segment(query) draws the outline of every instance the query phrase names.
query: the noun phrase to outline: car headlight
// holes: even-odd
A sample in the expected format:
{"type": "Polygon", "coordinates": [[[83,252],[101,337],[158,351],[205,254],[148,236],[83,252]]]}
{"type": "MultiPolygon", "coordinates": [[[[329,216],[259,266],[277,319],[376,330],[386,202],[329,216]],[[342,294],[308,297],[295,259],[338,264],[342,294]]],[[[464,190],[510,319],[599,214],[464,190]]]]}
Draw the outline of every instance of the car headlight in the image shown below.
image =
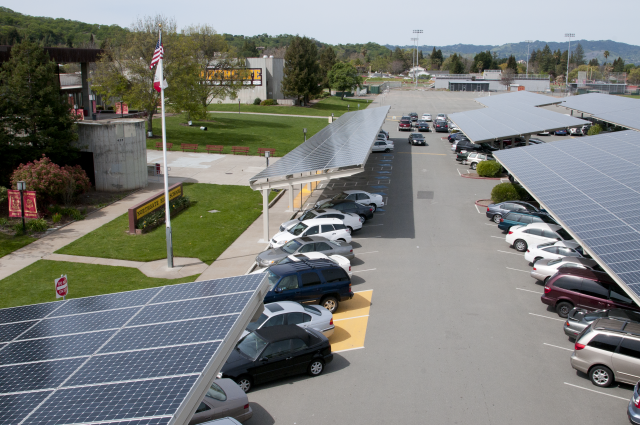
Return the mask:
{"type": "Polygon", "coordinates": [[[223,373],[221,372],[217,374],[217,379],[222,379],[223,375],[223,373]]]}

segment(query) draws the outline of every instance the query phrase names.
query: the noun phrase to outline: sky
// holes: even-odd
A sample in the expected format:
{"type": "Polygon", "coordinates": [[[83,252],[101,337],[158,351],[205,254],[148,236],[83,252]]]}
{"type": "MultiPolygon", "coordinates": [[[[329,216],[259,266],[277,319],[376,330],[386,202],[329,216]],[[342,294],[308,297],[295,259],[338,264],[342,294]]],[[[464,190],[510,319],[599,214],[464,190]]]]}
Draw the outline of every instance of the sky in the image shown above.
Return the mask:
{"type": "Polygon", "coordinates": [[[379,44],[404,45],[412,44],[412,30],[424,30],[419,36],[419,44],[440,46],[458,44],[499,45],[527,40],[554,41],[565,41],[564,33],[575,33],[576,39],[597,40],[610,40],[632,44],[640,44],[640,29],[631,21],[602,20],[602,16],[640,16],[640,0],[588,0],[574,1],[552,0],[521,1],[511,0],[491,0],[487,2],[472,0],[413,2],[397,2],[386,0],[326,0],[322,1],[274,0],[213,1],[139,0],[129,2],[97,3],[62,0],[3,0],[1,5],[24,14],[76,20],[84,22],[128,27],[136,18],[158,13],[175,18],[179,28],[194,24],[209,24],[220,33],[249,36],[266,33],[270,35],[293,34],[315,38],[319,41],[334,44],[375,42],[379,44]]]}

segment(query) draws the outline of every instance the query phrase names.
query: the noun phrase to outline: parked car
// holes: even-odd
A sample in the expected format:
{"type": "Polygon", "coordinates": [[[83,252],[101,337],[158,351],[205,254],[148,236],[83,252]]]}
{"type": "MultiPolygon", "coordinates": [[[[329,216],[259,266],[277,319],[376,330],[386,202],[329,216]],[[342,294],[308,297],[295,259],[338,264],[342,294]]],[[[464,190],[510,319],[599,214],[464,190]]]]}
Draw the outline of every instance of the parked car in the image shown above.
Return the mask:
{"type": "Polygon", "coordinates": [[[352,277],[351,264],[349,259],[344,256],[335,254],[328,256],[322,253],[318,252],[309,252],[305,253],[301,253],[293,255],[290,255],[277,262],[277,264],[286,264],[292,262],[298,262],[310,260],[323,259],[327,259],[333,262],[341,267],[347,273],[350,278],[352,277]]]}
{"type": "Polygon", "coordinates": [[[314,205],[317,207],[331,200],[350,200],[355,201],[361,204],[366,205],[373,207],[375,212],[377,208],[380,208],[384,206],[384,203],[382,195],[374,193],[367,192],[362,190],[347,190],[343,191],[329,199],[324,199],[319,201],[314,205]]]}
{"type": "Polygon", "coordinates": [[[560,270],[545,283],[544,294],[540,297],[543,303],[554,308],[560,317],[566,318],[571,309],[575,307],[590,311],[599,309],[624,308],[640,312],[640,309],[607,273],[572,267],[565,267],[560,270]]]}
{"type": "Polygon", "coordinates": [[[427,113],[424,113],[421,118],[421,119],[429,122],[432,121],[432,117],[431,114],[427,113]]]}
{"type": "Polygon", "coordinates": [[[399,122],[398,127],[398,131],[405,131],[409,130],[410,131],[413,127],[411,118],[407,116],[403,116],[399,122]]]}
{"type": "Polygon", "coordinates": [[[428,132],[432,131],[428,122],[424,120],[418,120],[415,127],[420,132],[424,131],[428,132]]]}
{"type": "Polygon", "coordinates": [[[537,135],[549,136],[550,134],[550,132],[548,131],[540,131],[542,132],[538,132],[537,135]]]}
{"type": "Polygon", "coordinates": [[[333,209],[315,209],[307,211],[298,218],[282,223],[279,229],[280,231],[284,231],[294,225],[311,219],[324,218],[336,218],[342,221],[343,224],[348,228],[351,233],[362,228],[363,218],[353,213],[346,213],[333,209]]]}
{"type": "Polygon", "coordinates": [[[418,114],[416,112],[412,112],[408,114],[412,122],[416,122],[418,119],[418,114]]]}
{"type": "Polygon", "coordinates": [[[571,367],[588,375],[592,383],[599,387],[609,387],[614,381],[633,385],[637,383],[640,372],[640,324],[605,318],[600,318],[591,323],[577,338],[574,351],[570,358],[571,367]]]}
{"type": "Polygon", "coordinates": [[[232,378],[246,394],[255,386],[276,379],[304,373],[314,376],[318,376],[324,371],[325,365],[331,362],[333,358],[329,341],[323,334],[310,328],[304,329],[295,325],[274,326],[258,329],[240,340],[222,368],[219,376],[232,378]]]}
{"type": "Polygon", "coordinates": [[[439,114],[438,113],[436,120],[440,119],[446,121],[448,120],[448,118],[447,114],[441,114],[443,113],[439,114]]]}
{"type": "Polygon", "coordinates": [[[295,238],[289,241],[280,247],[268,249],[258,254],[255,260],[260,267],[267,267],[278,262],[289,255],[304,254],[315,252],[321,253],[328,256],[335,255],[339,255],[349,259],[354,258],[353,249],[350,244],[336,241],[331,241],[322,236],[304,236],[306,237],[295,238]]]}
{"type": "Polygon", "coordinates": [[[591,312],[579,309],[574,307],[569,313],[567,319],[563,327],[566,335],[573,339],[574,339],[590,324],[594,321],[600,318],[608,318],[614,320],[620,320],[632,322],[640,324],[640,313],[631,310],[614,308],[615,309],[602,310],[598,310],[591,312]]]}
{"type": "MultiPolygon", "coordinates": [[[[517,142],[506,147],[507,148],[523,147],[527,146],[526,141],[524,140],[518,140],[517,142]]],[[[533,138],[529,138],[529,145],[535,145],[544,143],[544,142],[538,139],[533,138]]]]}
{"type": "Polygon", "coordinates": [[[582,249],[577,242],[572,240],[570,241],[549,242],[535,246],[537,247],[530,246],[525,253],[525,260],[534,265],[540,260],[545,259],[549,260],[567,257],[572,257],[581,258],[585,257],[582,249]]]}
{"type": "Polygon", "coordinates": [[[239,425],[242,423],[238,421],[231,417],[228,416],[220,419],[211,420],[206,422],[203,422],[203,424],[208,425],[239,425]]]}
{"type": "Polygon", "coordinates": [[[394,150],[394,144],[393,142],[389,140],[385,141],[379,139],[374,142],[374,143],[372,147],[372,152],[389,152],[393,150],[394,150]]]}
{"type": "Polygon", "coordinates": [[[310,328],[320,332],[328,338],[333,334],[335,327],[333,323],[333,314],[323,307],[316,305],[303,305],[297,302],[291,301],[283,301],[265,304],[263,312],[257,320],[250,322],[240,338],[242,338],[258,329],[262,329],[270,326],[295,325],[305,328],[310,328]]]}
{"type": "Polygon", "coordinates": [[[383,135],[386,135],[387,139],[390,137],[389,134],[389,132],[383,129],[381,129],[380,128],[379,133],[385,134],[383,135]]]}
{"type": "Polygon", "coordinates": [[[499,224],[501,218],[509,212],[513,211],[518,212],[537,212],[541,210],[532,205],[526,202],[520,201],[506,201],[496,204],[492,204],[488,205],[486,212],[486,216],[497,224],[499,224]]]}
{"type": "Polygon", "coordinates": [[[385,141],[389,139],[389,137],[388,132],[383,132],[381,129],[377,136],[378,139],[386,140],[385,141]]]}
{"type": "Polygon", "coordinates": [[[318,218],[299,223],[285,230],[274,235],[271,241],[270,248],[276,248],[282,246],[294,238],[300,238],[306,236],[322,236],[328,240],[349,243],[351,242],[351,236],[348,230],[341,220],[334,218],[318,218]]]}
{"type": "Polygon", "coordinates": [[[596,261],[592,259],[583,257],[563,257],[551,260],[547,259],[541,259],[536,261],[530,273],[530,276],[535,279],[545,282],[553,275],[559,271],[562,267],[574,267],[599,271],[603,271],[596,261]]]}
{"type": "Polygon", "coordinates": [[[463,162],[465,164],[469,164],[471,169],[475,170],[480,162],[487,161],[495,161],[494,157],[485,153],[473,152],[469,152],[468,156],[467,156],[463,162]]]}
{"type": "Polygon", "coordinates": [[[464,150],[469,151],[482,152],[487,153],[491,153],[499,149],[493,147],[487,143],[483,143],[477,144],[472,142],[467,139],[461,139],[453,141],[452,150],[455,152],[460,152],[464,150]]]}
{"type": "Polygon", "coordinates": [[[640,382],[635,384],[633,393],[627,408],[627,415],[629,420],[631,424],[636,424],[636,425],[640,424],[640,382]]]}
{"type": "Polygon", "coordinates": [[[439,119],[435,121],[433,125],[435,133],[436,132],[448,132],[448,125],[446,121],[444,120],[439,119]]]}
{"type": "Polygon", "coordinates": [[[283,301],[310,302],[318,303],[328,310],[333,313],[339,308],[339,303],[354,298],[351,289],[351,280],[345,271],[334,263],[326,260],[311,260],[305,262],[282,264],[270,266],[267,272],[269,283],[269,290],[264,299],[264,303],[283,301]]]}
{"type": "Polygon", "coordinates": [[[233,379],[219,379],[213,382],[197,408],[188,425],[193,425],[225,417],[231,417],[240,422],[244,422],[251,418],[253,413],[246,394],[233,379]]]}
{"type": "Polygon", "coordinates": [[[551,216],[543,212],[519,212],[511,211],[501,218],[498,224],[498,228],[504,231],[508,231],[512,227],[518,225],[525,225],[533,223],[539,223],[558,224],[551,216]]]}
{"type": "Polygon", "coordinates": [[[536,246],[548,242],[574,240],[561,226],[552,224],[542,223],[533,223],[523,226],[512,226],[506,236],[505,240],[509,245],[514,247],[518,252],[525,252],[529,246],[536,246]]]}
{"type": "Polygon", "coordinates": [[[569,131],[570,135],[575,136],[583,136],[582,127],[573,127],[569,129],[569,131]]]}
{"type": "Polygon", "coordinates": [[[325,202],[318,207],[324,209],[331,208],[346,213],[353,213],[357,214],[366,220],[373,218],[374,207],[370,205],[364,205],[358,202],[348,199],[344,199],[340,200],[330,200],[325,202]]]}
{"type": "Polygon", "coordinates": [[[468,137],[462,133],[458,132],[459,133],[453,133],[448,136],[447,137],[448,141],[452,143],[453,141],[461,139],[467,139],[468,141],[468,137]]]}
{"type": "Polygon", "coordinates": [[[427,146],[426,140],[425,139],[423,135],[419,133],[411,133],[408,138],[408,140],[409,144],[414,145],[420,145],[427,146]]]}
{"type": "Polygon", "coordinates": [[[560,135],[564,136],[568,135],[568,133],[566,129],[559,129],[554,132],[554,135],[560,135]]]}

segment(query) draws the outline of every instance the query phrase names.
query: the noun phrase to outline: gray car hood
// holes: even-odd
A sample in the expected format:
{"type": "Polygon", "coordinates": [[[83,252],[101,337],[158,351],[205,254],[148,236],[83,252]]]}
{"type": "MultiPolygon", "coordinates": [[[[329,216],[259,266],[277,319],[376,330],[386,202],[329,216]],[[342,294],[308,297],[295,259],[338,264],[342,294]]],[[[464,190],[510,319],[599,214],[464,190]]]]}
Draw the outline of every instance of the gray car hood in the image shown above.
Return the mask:
{"type": "Polygon", "coordinates": [[[257,257],[262,260],[267,260],[265,261],[281,259],[289,255],[288,253],[287,253],[279,247],[277,248],[272,248],[260,253],[257,257]]]}

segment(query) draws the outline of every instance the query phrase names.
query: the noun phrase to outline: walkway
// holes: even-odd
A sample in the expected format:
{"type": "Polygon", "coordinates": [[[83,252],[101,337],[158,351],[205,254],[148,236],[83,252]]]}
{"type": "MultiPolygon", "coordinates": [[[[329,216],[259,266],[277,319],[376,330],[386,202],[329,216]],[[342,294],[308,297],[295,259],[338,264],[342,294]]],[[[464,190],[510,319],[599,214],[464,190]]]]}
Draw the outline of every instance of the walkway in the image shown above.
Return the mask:
{"type": "Polygon", "coordinates": [[[208,111],[208,113],[237,114],[235,115],[242,114],[258,115],[271,116],[287,117],[310,118],[315,118],[328,119],[330,116],[325,116],[303,115],[283,114],[271,113],[247,112],[220,111],[208,111]]]}

